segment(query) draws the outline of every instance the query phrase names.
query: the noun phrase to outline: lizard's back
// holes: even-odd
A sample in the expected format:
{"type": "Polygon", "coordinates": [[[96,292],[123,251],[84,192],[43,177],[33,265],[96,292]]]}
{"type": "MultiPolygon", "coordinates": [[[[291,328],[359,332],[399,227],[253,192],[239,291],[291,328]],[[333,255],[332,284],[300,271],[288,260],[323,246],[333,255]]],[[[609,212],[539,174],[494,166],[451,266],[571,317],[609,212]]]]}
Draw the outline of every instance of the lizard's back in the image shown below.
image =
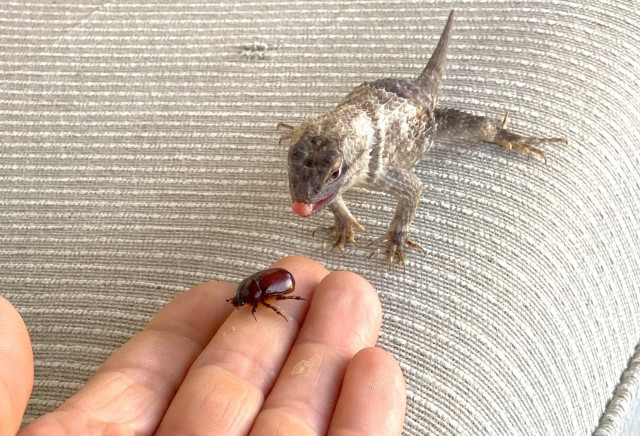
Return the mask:
{"type": "Polygon", "coordinates": [[[366,118],[376,133],[375,139],[371,144],[371,153],[373,168],[391,165],[398,168],[410,168],[425,155],[431,146],[435,125],[433,114],[433,103],[430,95],[425,93],[425,89],[410,81],[395,79],[382,79],[372,82],[366,82],[356,88],[342,100],[336,109],[340,112],[345,111],[366,113],[366,118]]]}
{"type": "Polygon", "coordinates": [[[370,144],[372,161],[370,166],[372,170],[390,165],[396,168],[408,169],[413,167],[427,153],[431,146],[436,127],[434,113],[437,95],[442,80],[453,15],[452,11],[436,47],[427,65],[417,79],[413,81],[390,78],[386,78],[364,83],[356,88],[343,99],[335,110],[339,112],[347,111],[364,113],[376,132],[376,139],[370,144]]]}

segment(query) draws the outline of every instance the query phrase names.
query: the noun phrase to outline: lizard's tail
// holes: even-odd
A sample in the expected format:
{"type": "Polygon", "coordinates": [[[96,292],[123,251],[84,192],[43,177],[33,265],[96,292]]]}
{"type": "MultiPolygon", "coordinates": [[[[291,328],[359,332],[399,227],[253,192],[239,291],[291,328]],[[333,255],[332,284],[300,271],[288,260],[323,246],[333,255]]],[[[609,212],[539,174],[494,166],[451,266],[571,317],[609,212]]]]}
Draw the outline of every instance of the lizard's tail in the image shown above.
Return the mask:
{"type": "Polygon", "coordinates": [[[447,22],[434,51],[426,66],[418,78],[416,79],[415,84],[427,90],[429,95],[435,96],[441,84],[446,61],[447,49],[449,42],[454,14],[454,10],[451,10],[447,22]]]}

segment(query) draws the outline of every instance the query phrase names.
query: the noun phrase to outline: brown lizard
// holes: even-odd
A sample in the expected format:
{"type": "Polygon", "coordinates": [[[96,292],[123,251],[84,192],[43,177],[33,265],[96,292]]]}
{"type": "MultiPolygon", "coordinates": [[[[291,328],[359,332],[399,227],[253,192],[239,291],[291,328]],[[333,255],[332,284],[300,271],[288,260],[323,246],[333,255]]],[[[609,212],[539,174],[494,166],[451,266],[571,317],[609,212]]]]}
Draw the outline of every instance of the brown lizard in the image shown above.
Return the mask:
{"type": "MultiPolygon", "coordinates": [[[[295,127],[282,123],[277,126],[289,128],[291,133],[282,137],[281,142],[289,138],[291,143],[288,155],[289,180],[293,211],[304,218],[327,206],[334,214],[334,225],[328,229],[335,234],[335,247],[342,251],[346,243],[355,243],[354,229],[365,230],[351,214],[341,195],[354,185],[387,193],[398,199],[396,210],[383,242],[386,259],[391,264],[395,258],[404,264],[403,247],[423,249],[407,237],[421,196],[422,183],[413,173],[413,168],[428,152],[434,139],[452,136],[494,143],[507,149],[537,155],[546,160],[545,152],[532,146],[539,143],[566,142],[563,138],[541,138],[519,135],[506,130],[507,117],[496,119],[468,114],[458,110],[436,107],[437,94],[441,85],[454,14],[452,10],[431,58],[418,78],[412,81],[389,78],[364,83],[353,90],[330,112],[305,121],[295,127]]],[[[372,256],[382,251],[377,249],[372,256]]]]}

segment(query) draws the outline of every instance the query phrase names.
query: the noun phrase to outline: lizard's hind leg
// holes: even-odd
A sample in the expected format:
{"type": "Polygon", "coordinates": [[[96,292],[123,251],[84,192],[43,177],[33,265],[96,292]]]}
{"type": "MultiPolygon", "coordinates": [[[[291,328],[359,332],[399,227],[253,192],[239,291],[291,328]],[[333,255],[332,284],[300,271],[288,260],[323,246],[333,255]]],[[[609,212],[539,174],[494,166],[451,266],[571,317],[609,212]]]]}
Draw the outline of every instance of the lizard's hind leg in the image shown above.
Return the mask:
{"type": "Polygon", "coordinates": [[[485,141],[494,143],[509,150],[509,151],[513,150],[526,153],[528,157],[533,153],[538,155],[546,161],[546,154],[541,150],[533,146],[533,145],[553,143],[560,143],[567,144],[567,140],[563,138],[544,138],[524,136],[516,134],[502,128],[498,128],[494,137],[490,140],[485,139],[485,141]]]}
{"type": "Polygon", "coordinates": [[[435,116],[437,126],[436,133],[437,138],[448,137],[455,137],[472,139],[496,144],[507,149],[526,153],[529,157],[531,153],[538,155],[546,161],[546,156],[543,151],[535,147],[540,144],[557,143],[568,144],[565,138],[544,138],[520,135],[505,129],[509,119],[507,112],[504,117],[497,119],[469,114],[464,112],[452,109],[436,109],[435,116]]]}

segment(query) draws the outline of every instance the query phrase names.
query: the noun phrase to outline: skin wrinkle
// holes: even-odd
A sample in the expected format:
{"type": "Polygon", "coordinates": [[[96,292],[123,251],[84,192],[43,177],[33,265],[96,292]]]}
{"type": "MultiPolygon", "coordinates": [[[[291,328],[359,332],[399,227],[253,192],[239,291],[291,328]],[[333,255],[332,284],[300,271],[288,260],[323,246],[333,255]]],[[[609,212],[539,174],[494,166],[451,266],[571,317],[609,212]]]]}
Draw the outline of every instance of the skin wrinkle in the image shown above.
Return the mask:
{"type": "MultiPolygon", "coordinates": [[[[275,419],[276,425],[273,434],[280,434],[275,429],[280,429],[286,421],[287,425],[284,429],[290,432],[292,428],[296,429],[298,431],[302,427],[310,430],[308,434],[322,434],[324,429],[319,429],[312,426],[307,422],[301,419],[296,410],[289,410],[285,407],[274,407],[262,409],[261,412],[260,419],[269,421],[269,414],[273,415],[278,419],[275,419]],[[296,425],[290,425],[291,422],[296,423],[296,425]]],[[[318,417],[321,414],[317,413],[318,417]]],[[[250,434],[254,434],[252,431],[250,434]]]]}
{"type": "Polygon", "coordinates": [[[136,419],[140,414],[131,414],[131,405],[124,405],[120,404],[122,398],[135,398],[138,405],[145,403],[138,400],[142,397],[146,397],[155,398],[154,391],[152,388],[145,387],[145,392],[142,396],[138,391],[141,385],[131,377],[120,371],[104,372],[101,377],[109,377],[101,382],[101,386],[104,390],[109,392],[109,396],[104,398],[102,402],[98,403],[86,403],[84,396],[76,397],[63,405],[59,410],[74,413],[80,413],[93,418],[97,421],[105,423],[114,423],[123,424],[136,419]],[[122,415],[128,416],[127,420],[123,422],[119,422],[112,418],[122,415]],[[118,387],[117,394],[112,392],[112,386],[118,387]],[[114,409],[111,405],[116,405],[125,410],[114,409]],[[128,395],[127,392],[133,392],[138,394],[132,396],[128,395]]]}
{"type": "MultiPolygon", "coordinates": [[[[140,385],[160,393],[158,388],[166,384],[167,377],[165,372],[167,368],[161,368],[160,366],[136,356],[135,363],[131,363],[128,361],[119,362],[101,367],[95,375],[99,375],[104,371],[117,371],[126,374],[128,370],[134,374],[132,377],[140,385]],[[117,366],[118,369],[113,368],[117,366]]],[[[189,360],[193,362],[197,356],[197,351],[204,349],[201,345],[191,338],[186,335],[168,331],[160,330],[149,330],[140,333],[138,340],[148,341],[149,337],[142,337],[152,333],[157,335],[158,345],[170,339],[166,336],[172,336],[181,341],[185,340],[193,346],[193,358],[189,360]]],[[[167,365],[169,369],[181,369],[182,373],[180,380],[184,379],[188,368],[179,368],[171,365],[167,365]]],[[[180,349],[187,348],[181,346],[180,349]]]]}
{"type": "Polygon", "coordinates": [[[155,326],[163,321],[161,320],[153,320],[144,331],[151,332],[159,332],[179,336],[192,342],[199,348],[204,348],[214,335],[216,330],[212,329],[208,332],[201,331],[199,327],[190,323],[188,328],[183,332],[181,331],[183,326],[177,326],[179,327],[178,331],[173,329],[173,325],[155,326]]]}
{"type": "MultiPolygon", "coordinates": [[[[102,405],[104,406],[97,410],[110,413],[101,415],[93,413],[89,415],[108,424],[119,424],[128,426],[145,415],[145,404],[155,397],[152,389],[146,388],[146,392],[140,393],[136,382],[130,379],[130,383],[124,386],[120,394],[111,398],[102,405]],[[132,407],[131,403],[122,405],[121,398],[136,398],[136,408],[132,407]],[[123,422],[116,418],[123,415],[128,417],[123,422]]],[[[118,376],[124,376],[121,372],[118,376]]]]}
{"type": "MultiPolygon", "coordinates": [[[[82,407],[78,407],[75,401],[71,403],[65,403],[57,412],[57,417],[52,420],[49,420],[48,425],[54,424],[65,431],[57,432],[53,431],[48,427],[50,434],[72,434],[77,433],[80,429],[75,427],[76,423],[86,423],[82,427],[83,431],[94,430],[102,429],[99,433],[110,434],[107,430],[111,428],[116,429],[130,429],[132,435],[135,431],[133,424],[144,412],[132,414],[130,405],[123,405],[120,407],[125,409],[123,414],[128,416],[127,420],[121,421],[111,418],[113,416],[120,416],[121,411],[112,409],[110,405],[114,403],[119,403],[121,397],[128,397],[127,391],[136,390],[136,383],[129,377],[121,373],[113,372],[114,377],[105,381],[102,385],[111,385],[115,381],[129,380],[129,383],[124,384],[117,395],[111,396],[97,406],[95,403],[82,407]],[[73,420],[60,419],[66,415],[73,417],[73,420]]],[[[83,399],[79,398],[78,401],[82,405],[83,399]]],[[[134,397],[139,398],[140,394],[134,397]]],[[[119,430],[117,434],[122,434],[119,430]]]]}
{"type": "MultiPolygon", "coordinates": [[[[126,380],[130,381],[129,385],[122,392],[135,386],[139,389],[143,388],[149,392],[151,398],[168,398],[175,393],[186,376],[187,370],[197,355],[197,350],[194,350],[188,364],[175,366],[165,365],[169,368],[162,368],[157,365],[153,365],[139,366],[135,365],[121,364],[114,368],[102,368],[96,373],[96,377],[105,376],[112,374],[121,380],[126,380]],[[174,375],[167,377],[162,371],[167,369],[175,371],[174,375]]],[[[83,400],[82,396],[78,398],[74,396],[63,406],[76,407],[77,402],[81,404],[83,400]]],[[[165,407],[158,413],[163,414],[169,406],[169,401],[167,401],[165,407]]],[[[184,338],[185,336],[177,335],[175,336],[184,338]]],[[[113,396],[112,401],[115,401],[116,396],[113,396]]],[[[137,356],[136,361],[142,360],[137,356]]],[[[139,398],[138,394],[135,398],[139,398]]]]}
{"type": "Polygon", "coordinates": [[[264,394],[270,390],[270,385],[268,385],[268,380],[273,379],[274,381],[279,371],[273,367],[264,364],[261,360],[249,355],[245,352],[237,350],[227,349],[222,350],[218,349],[212,356],[218,362],[216,363],[194,365],[193,369],[217,367],[254,386],[259,389],[264,394]],[[259,379],[263,383],[257,384],[252,382],[251,379],[259,379]],[[232,367],[234,371],[227,369],[232,367]]]}
{"type": "MultiPolygon", "coordinates": [[[[231,420],[229,427],[234,428],[241,428],[240,423],[241,423],[242,413],[248,411],[243,407],[236,407],[239,405],[249,404],[250,393],[251,389],[241,389],[239,392],[243,395],[240,399],[230,397],[226,397],[228,400],[224,406],[222,416],[228,417],[232,415],[235,419],[231,420]],[[235,410],[231,405],[236,405],[235,410]]],[[[255,391],[257,395],[256,400],[258,408],[264,403],[264,392],[258,387],[245,380],[235,377],[235,379],[239,380],[255,388],[255,391]]],[[[217,370],[228,373],[233,378],[233,374],[230,373],[223,368],[217,366],[217,370]]],[[[212,391],[211,395],[216,395],[216,393],[212,391]]],[[[249,428],[250,424],[248,424],[249,428]]]]}
{"type": "Polygon", "coordinates": [[[174,434],[184,430],[179,430],[186,417],[193,423],[204,423],[205,428],[197,427],[196,432],[211,434],[226,433],[235,433],[242,434],[248,432],[253,420],[249,418],[261,408],[265,398],[263,392],[258,386],[239,377],[219,365],[212,364],[200,367],[191,372],[191,376],[187,383],[193,386],[196,379],[200,381],[196,386],[198,390],[188,389],[191,395],[188,399],[189,410],[181,410],[185,404],[180,404],[178,409],[172,409],[170,422],[163,421],[160,426],[160,434],[174,434]],[[224,428],[219,427],[222,421],[211,420],[212,414],[218,417],[225,417],[224,428]],[[219,395],[219,392],[226,392],[231,395],[219,395]],[[220,400],[224,400],[225,404],[220,404],[220,400]],[[216,427],[208,427],[212,424],[216,427]]]}

